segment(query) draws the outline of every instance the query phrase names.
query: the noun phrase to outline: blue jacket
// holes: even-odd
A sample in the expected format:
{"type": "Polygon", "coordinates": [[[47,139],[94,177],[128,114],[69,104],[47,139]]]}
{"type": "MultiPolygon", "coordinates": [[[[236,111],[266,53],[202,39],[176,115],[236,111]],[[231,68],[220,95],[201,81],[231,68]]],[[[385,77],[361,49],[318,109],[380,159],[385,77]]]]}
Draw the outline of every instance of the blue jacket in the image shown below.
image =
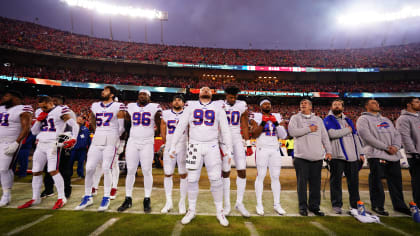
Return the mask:
{"type": "Polygon", "coordinates": [[[81,149],[85,148],[86,149],[90,146],[91,142],[90,133],[89,129],[84,126],[81,126],[79,130],[79,133],[77,138],[77,142],[74,148],[72,149],[81,149]]]}
{"type": "Polygon", "coordinates": [[[23,143],[20,149],[31,149],[36,139],[36,136],[35,136],[30,132],[26,138],[25,141],[24,145],[23,143]]]}

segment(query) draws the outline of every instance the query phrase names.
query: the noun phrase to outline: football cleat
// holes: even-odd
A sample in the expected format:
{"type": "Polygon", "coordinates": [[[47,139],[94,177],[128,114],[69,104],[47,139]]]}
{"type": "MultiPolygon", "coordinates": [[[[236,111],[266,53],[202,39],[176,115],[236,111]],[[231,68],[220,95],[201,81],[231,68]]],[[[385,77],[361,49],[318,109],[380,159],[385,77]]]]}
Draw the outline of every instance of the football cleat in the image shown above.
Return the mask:
{"type": "Polygon", "coordinates": [[[100,207],[99,206],[98,211],[103,212],[101,211],[105,211],[109,208],[110,202],[110,197],[103,197],[100,207]]]}
{"type": "Polygon", "coordinates": [[[90,206],[94,203],[93,202],[92,196],[87,196],[87,195],[83,197],[81,202],[80,205],[79,205],[74,209],[77,210],[82,210],[89,206],[90,206]]]}

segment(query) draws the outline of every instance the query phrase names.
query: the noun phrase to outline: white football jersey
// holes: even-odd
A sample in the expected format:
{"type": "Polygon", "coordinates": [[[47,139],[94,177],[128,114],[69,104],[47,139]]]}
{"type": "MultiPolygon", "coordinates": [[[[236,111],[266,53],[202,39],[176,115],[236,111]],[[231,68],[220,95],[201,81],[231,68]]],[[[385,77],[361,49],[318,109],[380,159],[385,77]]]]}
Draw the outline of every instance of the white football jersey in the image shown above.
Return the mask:
{"type": "MultiPolygon", "coordinates": [[[[184,110],[178,113],[174,111],[171,109],[167,110],[162,111],[162,118],[166,124],[166,147],[170,147],[173,135],[178,124],[179,120],[181,116],[184,112],[184,110]]],[[[180,143],[186,143],[187,141],[187,133],[185,130],[179,142],[180,143]]]]}
{"type": "Polygon", "coordinates": [[[244,112],[248,109],[245,101],[237,100],[233,106],[229,104],[224,100],[220,100],[216,102],[221,105],[222,109],[225,110],[228,122],[231,132],[232,136],[236,138],[236,137],[241,136],[241,117],[244,112]]]}
{"type": "MultiPolygon", "coordinates": [[[[278,140],[279,138],[283,139],[287,137],[287,133],[283,126],[278,125],[277,129],[272,122],[268,121],[264,127],[262,132],[258,138],[256,139],[257,143],[257,146],[278,146],[279,144],[278,140]]],[[[262,121],[262,113],[255,113],[251,114],[250,119],[255,121],[258,125],[260,125],[262,121]]],[[[275,117],[279,124],[282,120],[282,116],[278,113],[272,113],[275,117]]]]}
{"type": "Polygon", "coordinates": [[[47,118],[41,122],[40,133],[37,135],[37,139],[42,142],[43,141],[55,141],[58,134],[61,134],[64,130],[66,124],[65,121],[60,117],[67,114],[72,116],[72,112],[68,106],[62,105],[58,105],[60,106],[55,106],[48,114],[47,118]]]}
{"type": "Polygon", "coordinates": [[[131,120],[130,138],[134,138],[137,140],[144,140],[150,142],[154,142],[155,124],[155,117],[156,113],[162,110],[159,104],[155,103],[149,103],[143,107],[138,105],[138,103],[128,103],[127,110],[130,116],[131,120]]]}
{"type": "Polygon", "coordinates": [[[114,135],[119,136],[118,133],[119,128],[118,119],[117,114],[118,116],[119,111],[126,111],[126,107],[123,103],[117,102],[112,102],[106,105],[101,102],[96,102],[91,105],[91,110],[96,119],[96,126],[95,135],[114,135]]]}
{"type": "Polygon", "coordinates": [[[21,131],[21,124],[20,115],[25,112],[31,113],[32,115],[33,111],[33,108],[29,105],[18,105],[8,108],[7,109],[5,105],[1,106],[0,107],[0,139],[2,139],[10,141],[16,141],[21,131]]]}
{"type": "Polygon", "coordinates": [[[219,137],[219,129],[221,125],[225,125],[224,130],[222,128],[220,132],[227,132],[231,140],[230,130],[228,125],[225,111],[221,109],[220,105],[214,102],[211,102],[207,104],[203,104],[199,101],[189,101],[186,105],[186,109],[185,114],[180,118],[187,120],[189,127],[189,139],[190,143],[194,144],[203,143],[218,143],[219,137]]]}

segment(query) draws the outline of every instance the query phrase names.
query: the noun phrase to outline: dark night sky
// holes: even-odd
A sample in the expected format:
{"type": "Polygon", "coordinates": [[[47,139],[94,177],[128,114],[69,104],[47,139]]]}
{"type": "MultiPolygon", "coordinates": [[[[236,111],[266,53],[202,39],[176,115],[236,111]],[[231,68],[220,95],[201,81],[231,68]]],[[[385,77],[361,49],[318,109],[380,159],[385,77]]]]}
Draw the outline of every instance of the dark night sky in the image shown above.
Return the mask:
{"type": "MultiPolygon", "coordinates": [[[[164,40],[166,44],[237,48],[249,48],[251,42],[252,48],[271,49],[296,49],[315,48],[374,47],[379,46],[386,37],[386,45],[390,45],[420,41],[420,18],[414,18],[392,23],[384,23],[353,28],[345,28],[337,24],[337,16],[348,11],[356,12],[367,9],[378,11],[396,11],[407,5],[420,8],[420,2],[416,0],[311,0],[292,0],[286,1],[278,0],[151,0],[101,0],[108,2],[137,7],[154,8],[169,12],[169,21],[164,23],[164,40]]],[[[70,30],[70,8],[58,0],[16,0],[10,1],[2,0],[0,4],[0,15],[3,16],[33,22],[37,16],[40,24],[64,30],[70,30]]],[[[146,21],[148,25],[148,42],[160,43],[160,23],[142,19],[132,19],[120,16],[112,16],[114,39],[128,41],[128,22],[130,22],[133,41],[144,42],[144,25],[146,21]]],[[[78,8],[73,8],[75,33],[90,34],[90,15],[93,14],[95,36],[109,38],[109,16],[94,13],[78,8]]]]}

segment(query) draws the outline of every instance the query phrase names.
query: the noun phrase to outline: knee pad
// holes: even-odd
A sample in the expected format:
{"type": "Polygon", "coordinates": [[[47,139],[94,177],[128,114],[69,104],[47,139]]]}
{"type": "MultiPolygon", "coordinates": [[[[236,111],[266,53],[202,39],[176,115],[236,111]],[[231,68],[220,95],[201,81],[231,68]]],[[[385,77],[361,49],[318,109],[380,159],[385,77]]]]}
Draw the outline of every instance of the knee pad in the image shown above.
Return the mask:
{"type": "Polygon", "coordinates": [[[150,168],[145,168],[143,169],[142,170],[143,176],[151,176],[152,174],[152,169],[150,168]]]}
{"type": "Polygon", "coordinates": [[[223,184],[223,180],[222,182],[221,178],[217,179],[219,180],[212,180],[210,181],[211,187],[211,191],[213,191],[218,188],[222,188],[223,184]]]}
{"type": "Polygon", "coordinates": [[[137,168],[127,168],[127,175],[135,175],[137,170],[137,168]]]}

